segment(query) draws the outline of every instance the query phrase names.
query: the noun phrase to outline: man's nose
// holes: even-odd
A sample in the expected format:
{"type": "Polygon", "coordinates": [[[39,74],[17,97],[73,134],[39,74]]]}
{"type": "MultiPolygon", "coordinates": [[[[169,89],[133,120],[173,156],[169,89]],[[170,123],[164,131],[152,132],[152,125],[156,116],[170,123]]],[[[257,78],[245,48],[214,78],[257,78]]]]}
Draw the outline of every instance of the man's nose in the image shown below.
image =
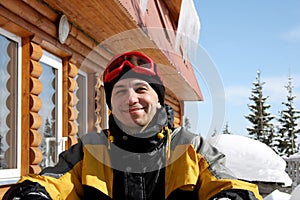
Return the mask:
{"type": "Polygon", "coordinates": [[[128,96],[129,105],[133,105],[133,104],[138,102],[138,96],[136,92],[134,91],[129,91],[128,96]]]}

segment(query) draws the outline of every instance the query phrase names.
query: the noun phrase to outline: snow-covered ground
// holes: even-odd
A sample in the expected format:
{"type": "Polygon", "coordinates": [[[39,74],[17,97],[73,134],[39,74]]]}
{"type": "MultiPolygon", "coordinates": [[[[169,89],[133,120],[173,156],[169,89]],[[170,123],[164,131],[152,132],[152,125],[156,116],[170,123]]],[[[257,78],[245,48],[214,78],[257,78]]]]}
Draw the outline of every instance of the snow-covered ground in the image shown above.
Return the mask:
{"type": "Polygon", "coordinates": [[[276,190],[274,191],[263,199],[266,200],[289,200],[291,199],[291,195],[283,192],[278,191],[280,190],[276,190]]]}
{"type": "Polygon", "coordinates": [[[223,134],[210,138],[210,142],[218,148],[222,152],[226,155],[226,165],[233,173],[236,177],[244,180],[251,181],[275,182],[279,183],[283,183],[287,186],[291,185],[292,181],[288,175],[285,171],[286,166],[286,162],[269,147],[266,145],[256,140],[251,139],[247,137],[239,135],[226,134],[223,134]]]}
{"type": "Polygon", "coordinates": [[[300,185],[298,185],[293,191],[291,194],[291,199],[289,200],[299,200],[300,198],[300,185]]]}
{"type": "MultiPolygon", "coordinates": [[[[269,147],[266,145],[256,140],[251,139],[247,137],[239,135],[226,134],[222,134],[216,136],[209,139],[210,142],[226,155],[226,165],[232,172],[237,178],[249,181],[256,181],[269,182],[282,183],[286,186],[291,186],[292,180],[285,171],[286,166],[286,162],[269,147]]],[[[275,190],[269,195],[264,200],[300,200],[300,186],[298,186],[298,191],[295,189],[292,195],[275,190]]]]}

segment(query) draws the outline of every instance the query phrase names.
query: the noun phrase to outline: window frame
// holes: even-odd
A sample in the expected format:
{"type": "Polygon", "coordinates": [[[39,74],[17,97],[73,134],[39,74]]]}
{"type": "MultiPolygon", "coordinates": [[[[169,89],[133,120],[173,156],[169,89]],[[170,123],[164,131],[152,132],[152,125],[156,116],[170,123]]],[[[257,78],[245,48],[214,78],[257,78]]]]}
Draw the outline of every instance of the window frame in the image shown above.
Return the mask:
{"type": "Polygon", "coordinates": [[[17,79],[16,77],[17,83],[17,96],[16,115],[17,113],[16,120],[16,137],[17,135],[16,144],[16,149],[17,147],[16,153],[17,159],[16,161],[17,167],[13,169],[0,169],[0,185],[4,185],[16,183],[19,179],[21,175],[21,123],[22,101],[22,88],[21,90],[22,82],[22,44],[21,37],[18,36],[5,30],[0,27],[0,34],[5,37],[17,43],[17,68],[16,66],[17,74],[17,79]]]}
{"type": "Polygon", "coordinates": [[[62,59],[48,52],[49,51],[42,50],[42,56],[40,60],[38,62],[43,63],[57,70],[57,79],[55,79],[55,83],[57,86],[57,93],[56,98],[55,100],[57,105],[56,109],[57,109],[56,115],[55,126],[56,136],[55,141],[57,145],[56,148],[57,154],[57,158],[54,160],[58,160],[58,158],[59,154],[65,150],[65,145],[66,137],[63,137],[63,85],[63,70],[62,59]]]}
{"type": "MultiPolygon", "coordinates": [[[[83,101],[83,105],[82,112],[84,112],[80,114],[82,114],[84,119],[83,124],[83,128],[84,132],[76,134],[80,137],[88,133],[88,91],[88,74],[85,72],[79,69],[78,72],[78,76],[80,76],[84,77],[84,88],[82,88],[84,95],[83,93],[83,97],[84,99],[79,98],[79,101],[83,101]]],[[[78,123],[77,119],[76,118],[76,123],[78,123]]],[[[77,79],[76,80],[77,82],[77,79]]]]}

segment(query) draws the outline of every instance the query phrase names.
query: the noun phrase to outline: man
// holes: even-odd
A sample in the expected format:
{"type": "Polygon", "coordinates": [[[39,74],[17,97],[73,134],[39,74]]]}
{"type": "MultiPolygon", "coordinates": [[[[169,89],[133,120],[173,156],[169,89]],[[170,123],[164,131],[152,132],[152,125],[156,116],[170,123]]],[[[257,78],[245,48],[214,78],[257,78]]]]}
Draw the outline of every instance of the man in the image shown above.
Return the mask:
{"type": "Polygon", "coordinates": [[[148,56],[138,52],[127,52],[113,58],[108,64],[103,76],[107,104],[111,111],[109,119],[109,129],[98,133],[88,133],[75,145],[61,154],[59,163],[54,167],[44,169],[40,175],[30,175],[22,177],[18,184],[12,187],[5,196],[4,200],[13,198],[30,199],[88,199],[135,199],[142,200],[155,199],[224,200],[262,200],[255,185],[235,179],[224,166],[224,156],[202,139],[199,135],[193,134],[181,127],[173,128],[173,113],[171,108],[164,103],[165,89],[163,82],[155,64],[148,56]]]}

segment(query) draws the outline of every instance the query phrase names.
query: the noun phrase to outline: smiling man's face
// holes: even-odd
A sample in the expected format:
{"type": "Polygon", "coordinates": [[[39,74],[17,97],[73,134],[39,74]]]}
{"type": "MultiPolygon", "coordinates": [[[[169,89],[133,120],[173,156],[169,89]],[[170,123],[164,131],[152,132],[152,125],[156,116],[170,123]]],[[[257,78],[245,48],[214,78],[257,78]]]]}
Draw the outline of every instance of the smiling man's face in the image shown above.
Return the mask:
{"type": "Polygon", "coordinates": [[[140,79],[134,78],[128,78],[119,80],[113,87],[111,98],[112,114],[123,124],[121,125],[125,130],[129,130],[133,133],[142,131],[150,123],[157,111],[157,110],[161,108],[161,104],[159,102],[158,96],[154,89],[145,81],[140,79]]]}

